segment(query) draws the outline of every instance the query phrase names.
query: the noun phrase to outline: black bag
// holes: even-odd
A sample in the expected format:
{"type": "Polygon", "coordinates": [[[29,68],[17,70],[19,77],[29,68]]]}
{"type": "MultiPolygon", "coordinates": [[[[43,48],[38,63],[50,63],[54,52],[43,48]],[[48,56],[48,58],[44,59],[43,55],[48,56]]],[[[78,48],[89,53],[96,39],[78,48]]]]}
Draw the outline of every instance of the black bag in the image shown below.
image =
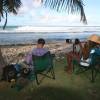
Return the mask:
{"type": "Polygon", "coordinates": [[[17,77],[17,73],[16,69],[13,64],[9,65],[8,65],[3,68],[3,70],[2,79],[9,82],[12,80],[10,79],[16,79],[17,77]]]}

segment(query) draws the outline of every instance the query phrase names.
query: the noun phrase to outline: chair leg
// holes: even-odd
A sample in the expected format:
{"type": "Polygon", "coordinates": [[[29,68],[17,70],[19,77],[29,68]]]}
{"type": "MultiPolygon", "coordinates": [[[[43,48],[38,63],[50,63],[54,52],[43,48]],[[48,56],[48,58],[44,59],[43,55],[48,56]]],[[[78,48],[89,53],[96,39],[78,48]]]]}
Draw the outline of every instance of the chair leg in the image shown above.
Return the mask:
{"type": "Polygon", "coordinates": [[[74,73],[79,74],[86,72],[86,71],[90,69],[88,68],[80,68],[74,73]]]}
{"type": "Polygon", "coordinates": [[[94,68],[92,66],[91,71],[92,73],[91,82],[94,82],[95,81],[94,77],[95,79],[94,72],[94,68]]]}
{"type": "Polygon", "coordinates": [[[55,73],[53,68],[51,68],[51,74],[53,78],[54,80],[55,78],[55,73]]]}
{"type": "Polygon", "coordinates": [[[37,74],[35,74],[36,80],[37,85],[39,85],[39,83],[38,79],[37,74]]]}
{"type": "Polygon", "coordinates": [[[75,65],[73,63],[73,73],[75,70],[75,65]]]}

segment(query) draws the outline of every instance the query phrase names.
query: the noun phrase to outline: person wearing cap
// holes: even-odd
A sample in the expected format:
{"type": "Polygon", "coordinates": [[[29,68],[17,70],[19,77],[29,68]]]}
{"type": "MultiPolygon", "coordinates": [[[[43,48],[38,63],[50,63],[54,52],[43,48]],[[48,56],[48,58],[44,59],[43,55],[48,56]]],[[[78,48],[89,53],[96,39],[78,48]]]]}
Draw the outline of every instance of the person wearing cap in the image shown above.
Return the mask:
{"type": "MultiPolygon", "coordinates": [[[[83,56],[82,56],[80,64],[84,66],[87,65],[85,66],[89,65],[88,66],[93,62],[92,59],[95,55],[95,57],[100,57],[100,36],[96,35],[91,35],[88,39],[89,45],[90,49],[89,47],[90,50],[88,51],[90,51],[89,54],[88,58],[86,59],[85,60],[83,56]]],[[[97,61],[97,63],[98,63],[98,62],[97,61]]]]}
{"type": "MultiPolygon", "coordinates": [[[[100,57],[100,36],[96,35],[91,35],[93,36],[89,37],[88,41],[89,39],[90,43],[92,43],[92,45],[90,53],[90,57],[93,58],[95,56],[96,56],[100,57]]],[[[91,62],[92,62],[92,61],[91,60],[91,62]]]]}
{"type": "Polygon", "coordinates": [[[88,39],[91,50],[92,52],[94,49],[95,53],[98,53],[99,55],[100,51],[100,36],[96,35],[93,35],[88,38],[88,39]]]}
{"type": "Polygon", "coordinates": [[[95,47],[96,45],[100,45],[100,36],[98,35],[92,34],[94,35],[91,35],[88,39],[90,47],[91,48],[95,47]]]}

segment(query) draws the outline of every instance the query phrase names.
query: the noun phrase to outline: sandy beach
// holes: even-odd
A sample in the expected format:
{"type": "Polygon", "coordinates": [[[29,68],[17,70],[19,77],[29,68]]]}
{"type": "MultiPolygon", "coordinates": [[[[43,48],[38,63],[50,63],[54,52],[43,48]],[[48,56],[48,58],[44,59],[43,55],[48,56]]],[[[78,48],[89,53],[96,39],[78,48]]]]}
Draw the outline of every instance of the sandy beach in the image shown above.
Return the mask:
{"type": "MultiPolygon", "coordinates": [[[[28,44],[26,45],[22,45],[8,46],[2,46],[1,48],[3,56],[7,63],[16,63],[20,60],[22,60],[26,57],[25,56],[27,53],[32,51],[32,49],[36,47],[36,44],[28,44]],[[21,54],[23,57],[20,57],[21,54]]],[[[51,51],[50,52],[56,55],[56,58],[60,58],[62,56],[60,55],[65,55],[66,53],[72,49],[72,44],[68,44],[64,41],[60,42],[52,43],[47,43],[45,46],[45,48],[49,48],[47,49],[51,51]]]]}

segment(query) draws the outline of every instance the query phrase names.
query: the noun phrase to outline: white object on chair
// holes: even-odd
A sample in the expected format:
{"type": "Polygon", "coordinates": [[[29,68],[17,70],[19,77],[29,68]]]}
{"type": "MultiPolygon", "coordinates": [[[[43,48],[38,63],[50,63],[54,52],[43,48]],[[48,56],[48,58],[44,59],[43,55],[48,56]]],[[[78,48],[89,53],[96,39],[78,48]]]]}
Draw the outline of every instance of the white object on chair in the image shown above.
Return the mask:
{"type": "Polygon", "coordinates": [[[95,51],[96,50],[91,50],[90,54],[94,53],[95,51]]]}
{"type": "Polygon", "coordinates": [[[90,63],[91,59],[89,58],[85,60],[84,61],[82,56],[80,63],[81,66],[84,66],[89,67],[90,65],[90,63]]]}

